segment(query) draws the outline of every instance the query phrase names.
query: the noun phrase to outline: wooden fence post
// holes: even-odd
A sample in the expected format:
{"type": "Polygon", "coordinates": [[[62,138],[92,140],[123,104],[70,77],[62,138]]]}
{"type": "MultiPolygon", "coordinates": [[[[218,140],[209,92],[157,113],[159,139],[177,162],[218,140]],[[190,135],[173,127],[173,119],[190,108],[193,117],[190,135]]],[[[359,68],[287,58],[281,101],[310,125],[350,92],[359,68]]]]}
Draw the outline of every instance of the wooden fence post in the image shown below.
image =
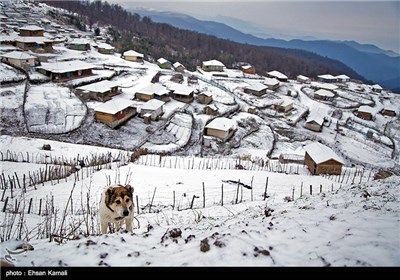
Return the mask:
{"type": "Polygon", "coordinates": [[[223,206],[223,183],[221,186],[221,206],[223,206]]]}
{"type": "Polygon", "coordinates": [[[264,200],[266,200],[267,194],[268,183],[269,177],[267,177],[265,187],[264,196],[264,200]]]}
{"type": "Polygon", "coordinates": [[[205,187],[204,182],[202,182],[203,188],[203,208],[205,208],[205,187]]]}
{"type": "Polygon", "coordinates": [[[136,195],[136,202],[137,210],[137,214],[139,214],[139,208],[140,210],[139,206],[138,195],[136,195]]]}
{"type": "Polygon", "coordinates": [[[312,195],[312,185],[310,185],[310,195],[312,195]]]}
{"type": "Polygon", "coordinates": [[[301,182],[300,193],[300,197],[302,197],[302,194],[303,182],[301,182]]]}
{"type": "Polygon", "coordinates": [[[322,193],[322,184],[320,184],[320,193],[322,193]]]}

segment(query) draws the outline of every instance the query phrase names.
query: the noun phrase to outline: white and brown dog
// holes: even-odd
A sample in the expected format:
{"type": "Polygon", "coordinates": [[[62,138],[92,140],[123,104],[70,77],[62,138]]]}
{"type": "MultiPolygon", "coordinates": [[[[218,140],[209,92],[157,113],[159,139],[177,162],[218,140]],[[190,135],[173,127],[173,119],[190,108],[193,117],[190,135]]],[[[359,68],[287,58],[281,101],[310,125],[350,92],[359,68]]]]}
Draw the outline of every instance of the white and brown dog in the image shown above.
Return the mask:
{"type": "Polygon", "coordinates": [[[111,185],[106,187],[101,197],[99,208],[100,223],[101,229],[101,234],[106,234],[109,223],[114,225],[116,231],[118,231],[123,224],[126,223],[126,230],[132,232],[132,224],[134,216],[134,210],[133,195],[134,189],[129,185],[111,185]]]}

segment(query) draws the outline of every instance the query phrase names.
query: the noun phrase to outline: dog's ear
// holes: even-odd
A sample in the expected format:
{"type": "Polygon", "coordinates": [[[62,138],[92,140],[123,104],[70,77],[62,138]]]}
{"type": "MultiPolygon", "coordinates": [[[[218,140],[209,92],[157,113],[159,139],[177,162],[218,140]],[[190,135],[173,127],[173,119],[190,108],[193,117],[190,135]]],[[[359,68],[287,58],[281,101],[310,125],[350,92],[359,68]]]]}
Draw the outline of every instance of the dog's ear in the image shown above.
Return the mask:
{"type": "Polygon", "coordinates": [[[115,192],[114,188],[110,187],[106,190],[105,195],[105,200],[106,204],[111,204],[112,198],[115,193],[115,192]]]}
{"type": "Polygon", "coordinates": [[[133,195],[134,189],[131,185],[127,184],[129,185],[125,185],[125,187],[131,195],[132,193],[133,195]]]}

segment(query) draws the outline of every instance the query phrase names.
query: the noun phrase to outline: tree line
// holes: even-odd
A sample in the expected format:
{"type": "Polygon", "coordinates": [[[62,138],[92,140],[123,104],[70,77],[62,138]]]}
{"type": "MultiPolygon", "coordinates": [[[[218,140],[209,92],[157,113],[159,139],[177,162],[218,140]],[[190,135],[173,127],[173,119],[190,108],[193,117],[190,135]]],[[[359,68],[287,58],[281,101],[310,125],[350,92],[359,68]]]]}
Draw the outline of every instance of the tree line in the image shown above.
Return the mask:
{"type": "Polygon", "coordinates": [[[267,71],[277,70],[284,73],[290,78],[294,78],[300,74],[312,77],[322,74],[329,73],[333,75],[345,74],[355,79],[364,80],[364,78],[341,62],[306,51],[280,48],[256,46],[247,44],[243,44],[192,31],[180,29],[164,23],[155,23],[148,17],[130,13],[117,4],[111,4],[99,0],[93,1],[40,1],[49,5],[67,10],[71,13],[63,15],[74,19],[80,26],[82,22],[89,26],[96,25],[108,26],[108,31],[112,36],[110,43],[121,52],[131,49],[143,53],[146,59],[150,61],[163,57],[173,63],[179,60],[187,69],[192,71],[204,61],[212,59],[216,59],[223,62],[229,69],[238,62],[246,62],[252,64],[260,75],[265,75],[267,71]],[[78,16],[79,21],[75,20],[78,16]]]}

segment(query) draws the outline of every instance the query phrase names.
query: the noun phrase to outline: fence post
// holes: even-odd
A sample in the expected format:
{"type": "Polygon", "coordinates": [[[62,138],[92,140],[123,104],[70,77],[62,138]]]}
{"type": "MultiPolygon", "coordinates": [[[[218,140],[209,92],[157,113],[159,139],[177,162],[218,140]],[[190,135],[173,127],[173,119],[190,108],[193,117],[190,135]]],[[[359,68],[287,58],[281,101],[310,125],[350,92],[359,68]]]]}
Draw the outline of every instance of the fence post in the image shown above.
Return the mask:
{"type": "Polygon", "coordinates": [[[266,200],[267,194],[268,183],[269,177],[267,177],[265,187],[264,196],[264,200],[266,200]]]}
{"type": "Polygon", "coordinates": [[[31,209],[33,198],[30,198],[28,209],[28,214],[30,214],[31,210],[31,209]]]}
{"type": "Polygon", "coordinates": [[[301,182],[300,193],[300,197],[302,197],[302,194],[303,182],[301,182]]]}
{"type": "Polygon", "coordinates": [[[221,186],[221,206],[223,206],[223,183],[221,186]]]}
{"type": "Polygon", "coordinates": [[[138,195],[136,195],[136,202],[137,210],[137,214],[139,214],[139,206],[138,195]]]}
{"type": "Polygon", "coordinates": [[[320,184],[320,193],[322,193],[322,184],[320,184]]]}
{"type": "Polygon", "coordinates": [[[205,187],[204,182],[202,182],[203,188],[203,208],[205,208],[205,187]]]}
{"type": "Polygon", "coordinates": [[[238,204],[239,188],[240,186],[240,180],[239,178],[238,183],[236,195],[236,199],[235,204],[238,204]]]}
{"type": "Polygon", "coordinates": [[[294,199],[295,187],[293,187],[292,190],[292,201],[294,201],[294,199]]]}
{"type": "Polygon", "coordinates": [[[8,201],[8,196],[7,196],[3,207],[2,212],[5,212],[8,201]]]}
{"type": "Polygon", "coordinates": [[[251,201],[253,201],[253,182],[254,176],[252,176],[251,183],[251,201]]]}
{"type": "Polygon", "coordinates": [[[155,187],[152,198],[149,209],[149,214],[151,211],[151,209],[155,195],[156,191],[156,187],[155,187]]]}
{"type": "Polygon", "coordinates": [[[310,185],[310,195],[312,195],[312,185],[310,185]]]}

